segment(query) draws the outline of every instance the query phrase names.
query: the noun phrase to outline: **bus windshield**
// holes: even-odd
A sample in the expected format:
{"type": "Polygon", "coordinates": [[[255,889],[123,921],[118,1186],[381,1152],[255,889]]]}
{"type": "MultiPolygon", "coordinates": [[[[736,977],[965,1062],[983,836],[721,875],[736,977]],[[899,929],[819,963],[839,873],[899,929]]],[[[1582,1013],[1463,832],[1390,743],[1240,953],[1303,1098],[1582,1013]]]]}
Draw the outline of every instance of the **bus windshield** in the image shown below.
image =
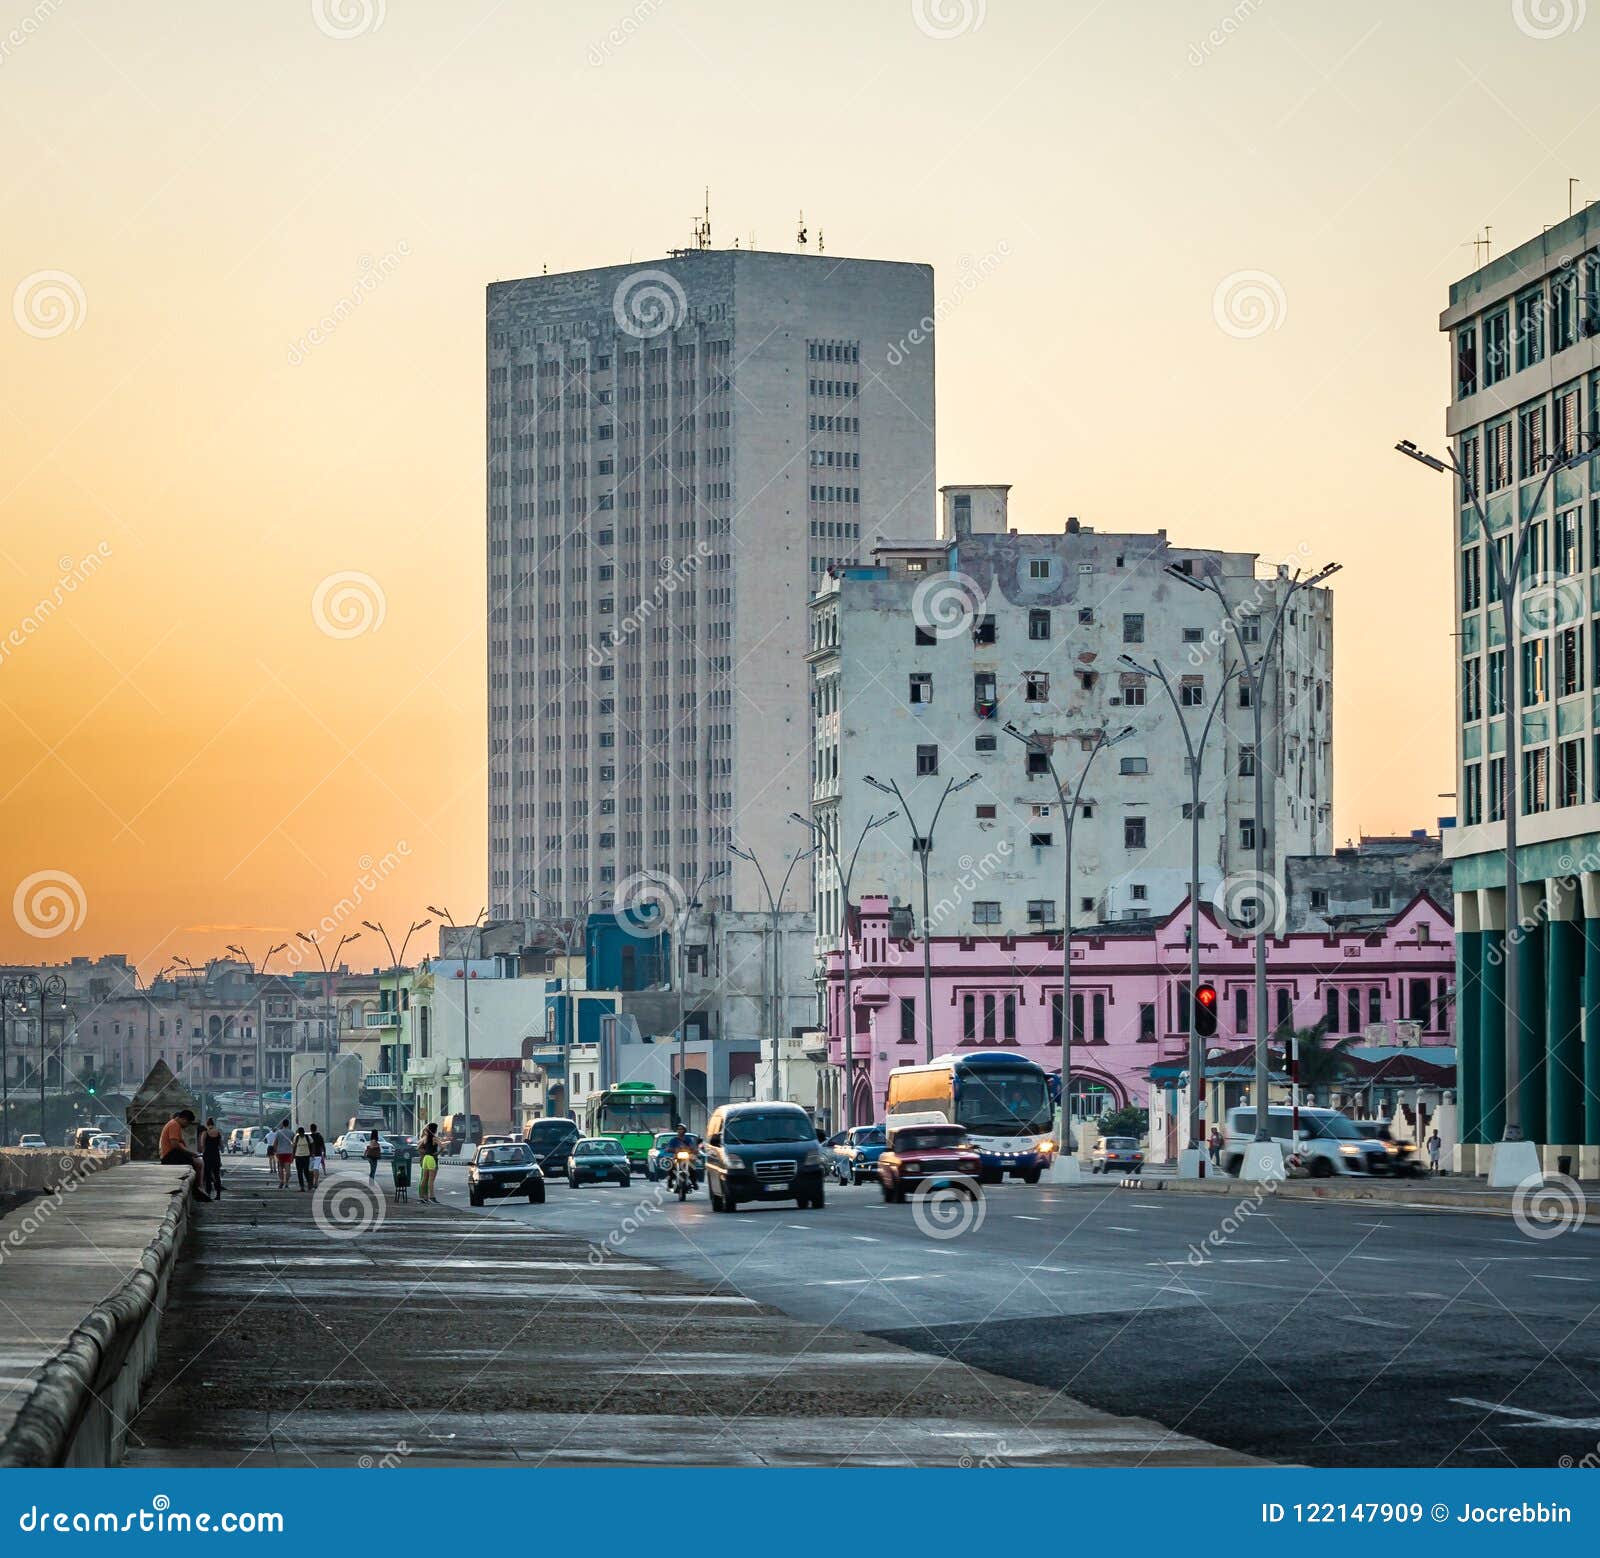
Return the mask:
{"type": "Polygon", "coordinates": [[[624,1098],[614,1097],[606,1100],[601,1112],[601,1125],[604,1130],[653,1135],[671,1126],[673,1112],[671,1098],[663,1097],[624,1098]]]}
{"type": "Polygon", "coordinates": [[[1041,1072],[1020,1069],[989,1071],[971,1069],[961,1072],[959,1097],[957,1101],[957,1122],[972,1131],[992,1135],[1020,1135],[1048,1129],[1052,1122],[1052,1108],[1047,1079],[1041,1072]]]}

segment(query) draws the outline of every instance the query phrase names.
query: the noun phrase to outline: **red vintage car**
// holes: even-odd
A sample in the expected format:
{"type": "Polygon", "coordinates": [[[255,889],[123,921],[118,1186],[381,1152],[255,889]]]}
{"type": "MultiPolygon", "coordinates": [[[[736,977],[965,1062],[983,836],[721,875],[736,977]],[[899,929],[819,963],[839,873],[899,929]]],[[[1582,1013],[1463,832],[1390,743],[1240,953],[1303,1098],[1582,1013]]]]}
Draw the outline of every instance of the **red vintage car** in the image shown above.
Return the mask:
{"type": "Polygon", "coordinates": [[[923,1124],[891,1126],[888,1131],[888,1143],[878,1160],[878,1174],[885,1201],[904,1201],[908,1193],[923,1189],[958,1188],[977,1196],[981,1160],[964,1127],[950,1124],[923,1124]]]}

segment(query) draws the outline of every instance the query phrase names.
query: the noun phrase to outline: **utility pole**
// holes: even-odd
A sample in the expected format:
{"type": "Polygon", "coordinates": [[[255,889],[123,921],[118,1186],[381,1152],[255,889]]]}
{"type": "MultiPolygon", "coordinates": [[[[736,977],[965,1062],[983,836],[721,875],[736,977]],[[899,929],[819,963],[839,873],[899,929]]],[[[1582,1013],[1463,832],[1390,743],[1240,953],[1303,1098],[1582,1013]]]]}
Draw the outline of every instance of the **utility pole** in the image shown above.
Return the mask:
{"type": "Polygon", "coordinates": [[[258,1126],[265,1128],[266,1119],[264,1103],[264,1037],[266,1006],[266,998],[260,983],[265,976],[267,964],[275,954],[288,949],[286,943],[270,947],[257,965],[239,944],[228,944],[226,949],[236,955],[249,966],[257,985],[256,1064],[256,1083],[258,1126]]]}
{"type": "MultiPolygon", "coordinates": [[[[755,866],[767,901],[770,930],[772,976],[770,991],[764,991],[763,1003],[767,1008],[773,1048],[771,1094],[773,1101],[781,1100],[782,1094],[779,1083],[781,1044],[780,1026],[781,974],[779,963],[781,956],[780,917],[782,904],[792,872],[800,862],[817,854],[817,845],[798,852],[789,859],[778,893],[774,896],[761,863],[754,853],[737,845],[730,845],[731,852],[755,866]]],[[[765,969],[762,984],[767,985],[765,969]]]]}
{"type": "MultiPolygon", "coordinates": [[[[463,1038],[463,1111],[465,1119],[465,1136],[473,1138],[471,1087],[470,1004],[470,953],[463,952],[461,956],[462,966],[463,1038]]],[[[429,913],[443,920],[447,927],[459,937],[461,930],[467,930],[476,936],[480,953],[482,945],[482,932],[487,920],[487,908],[481,908],[468,926],[458,926],[447,909],[429,905],[429,913]]]]}
{"type": "MultiPolygon", "coordinates": [[[[390,936],[382,922],[362,921],[363,926],[381,936],[390,955],[394,986],[395,1041],[393,1048],[393,1063],[396,1067],[397,1087],[397,1115],[401,1112],[398,1102],[399,1092],[399,1077],[403,1074],[404,1060],[404,1017],[406,1009],[401,1000],[400,977],[406,950],[412,935],[433,922],[429,919],[410,924],[397,954],[390,936]]],[[[470,1114],[467,1120],[467,1129],[470,1130],[470,1114]]],[[[417,1113],[413,1101],[413,1116],[417,1113]]],[[[417,1123],[414,1117],[412,1123],[414,1129],[417,1123]]]]}
{"type": "MultiPolygon", "coordinates": [[[[295,932],[296,938],[310,946],[317,955],[324,975],[323,993],[325,1010],[328,1015],[324,1025],[324,1050],[326,1063],[323,1069],[324,1081],[324,1127],[331,1131],[332,1123],[327,1115],[331,1104],[331,1081],[337,1037],[336,1027],[337,1015],[333,1000],[333,980],[339,957],[344,947],[360,937],[360,932],[349,933],[341,937],[330,958],[324,954],[320,941],[305,932],[295,932]],[[330,1035],[329,1022],[335,1025],[330,1035]]],[[[297,1115],[297,1092],[291,1098],[297,1115]]]]}

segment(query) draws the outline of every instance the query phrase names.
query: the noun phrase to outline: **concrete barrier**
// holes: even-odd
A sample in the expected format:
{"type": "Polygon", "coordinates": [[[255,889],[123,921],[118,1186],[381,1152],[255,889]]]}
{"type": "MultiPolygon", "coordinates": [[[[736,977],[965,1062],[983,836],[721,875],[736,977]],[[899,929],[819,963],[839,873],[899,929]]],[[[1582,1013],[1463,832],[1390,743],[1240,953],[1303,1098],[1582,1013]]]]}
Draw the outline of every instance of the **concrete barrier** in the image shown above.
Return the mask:
{"type": "Polygon", "coordinates": [[[81,1244],[80,1226],[97,1216],[125,1229],[129,1215],[140,1216],[153,1231],[133,1267],[113,1289],[96,1299],[37,1370],[37,1383],[0,1437],[0,1467],[112,1467],[122,1460],[128,1421],[136,1414],[142,1388],[154,1365],[168,1286],[189,1223],[193,1170],[135,1164],[105,1175],[98,1165],[83,1171],[85,1180],[53,1186],[51,1199],[30,1200],[0,1223],[0,1248],[8,1262],[18,1262],[18,1279],[8,1284],[8,1304],[29,1329],[30,1290],[37,1309],[39,1335],[61,1334],[45,1315],[71,1299],[72,1292],[49,1291],[52,1241],[61,1248],[69,1227],[81,1244]],[[52,1215],[68,1194],[75,1196],[71,1216],[53,1224],[52,1215]],[[11,1224],[33,1224],[33,1231],[19,1241],[11,1224]]]}
{"type": "Polygon", "coordinates": [[[125,1151],[103,1153],[62,1147],[58,1148],[0,1149],[0,1196],[28,1195],[53,1190],[64,1181],[78,1179],[85,1173],[113,1167],[127,1160],[125,1151]]]}

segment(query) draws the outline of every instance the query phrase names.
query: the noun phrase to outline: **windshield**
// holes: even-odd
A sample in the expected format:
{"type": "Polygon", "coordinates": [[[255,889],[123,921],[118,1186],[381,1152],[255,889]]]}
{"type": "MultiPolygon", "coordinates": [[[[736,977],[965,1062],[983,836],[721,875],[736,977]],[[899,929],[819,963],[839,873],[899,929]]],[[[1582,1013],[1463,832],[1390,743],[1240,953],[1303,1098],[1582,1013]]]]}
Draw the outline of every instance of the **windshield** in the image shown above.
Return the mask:
{"type": "Polygon", "coordinates": [[[527,1138],[530,1145],[545,1146],[576,1137],[577,1131],[572,1122],[564,1120],[546,1120],[534,1122],[528,1127],[527,1138]]]}
{"type": "Polygon", "coordinates": [[[574,1149],[575,1156],[610,1157],[624,1157],[625,1153],[622,1144],[610,1139],[603,1140],[587,1140],[579,1141],[574,1149]]]}
{"type": "Polygon", "coordinates": [[[1136,1149],[1138,1144],[1134,1138],[1113,1136],[1104,1138],[1104,1146],[1109,1149],[1118,1151],[1136,1149]]]}
{"type": "Polygon", "coordinates": [[[883,1145],[886,1140],[885,1128],[880,1125],[870,1127],[857,1127],[853,1133],[853,1140],[855,1145],[860,1146],[883,1145]]]}
{"type": "MultiPolygon", "coordinates": [[[[655,1142],[656,1147],[663,1150],[672,1146],[678,1140],[676,1132],[663,1132],[657,1135],[655,1142]]],[[[684,1141],[691,1146],[698,1146],[699,1138],[693,1133],[685,1132],[684,1141]]]]}
{"type": "Polygon", "coordinates": [[[609,1100],[601,1108],[601,1123],[604,1129],[628,1133],[656,1134],[672,1125],[672,1105],[669,1098],[636,1100],[609,1100]]]}
{"type": "Polygon", "coordinates": [[[986,1072],[968,1068],[960,1074],[957,1121],[971,1130],[994,1135],[1018,1135],[1048,1129],[1054,1120],[1047,1078],[1041,1073],[1027,1070],[986,1072]]]}
{"type": "Polygon", "coordinates": [[[1361,1133],[1357,1131],[1353,1123],[1343,1114],[1334,1113],[1326,1116],[1316,1117],[1309,1121],[1302,1121],[1318,1136],[1340,1139],[1360,1139],[1361,1133]]]}
{"type": "Polygon", "coordinates": [[[945,1148],[952,1149],[965,1144],[965,1133],[955,1128],[930,1126],[896,1130],[893,1146],[897,1152],[945,1148]]]}
{"type": "Polygon", "coordinates": [[[798,1109],[765,1111],[728,1117],[724,1126],[724,1141],[732,1145],[755,1145],[811,1141],[815,1139],[815,1132],[805,1114],[798,1109]]]}
{"type": "Polygon", "coordinates": [[[480,1151],[477,1161],[482,1166],[496,1167],[521,1165],[529,1162],[529,1154],[527,1148],[519,1144],[508,1144],[489,1147],[480,1151]]]}

